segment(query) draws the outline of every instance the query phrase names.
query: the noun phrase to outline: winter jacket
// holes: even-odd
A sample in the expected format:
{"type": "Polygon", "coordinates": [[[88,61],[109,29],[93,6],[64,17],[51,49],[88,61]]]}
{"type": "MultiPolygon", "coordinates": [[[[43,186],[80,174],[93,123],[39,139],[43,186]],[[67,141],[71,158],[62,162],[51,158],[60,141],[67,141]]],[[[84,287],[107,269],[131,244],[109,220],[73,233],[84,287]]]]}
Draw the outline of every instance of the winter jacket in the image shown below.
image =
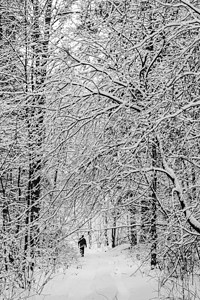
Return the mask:
{"type": "Polygon", "coordinates": [[[81,249],[83,247],[87,247],[86,239],[84,238],[80,238],[78,242],[78,245],[81,249]]]}

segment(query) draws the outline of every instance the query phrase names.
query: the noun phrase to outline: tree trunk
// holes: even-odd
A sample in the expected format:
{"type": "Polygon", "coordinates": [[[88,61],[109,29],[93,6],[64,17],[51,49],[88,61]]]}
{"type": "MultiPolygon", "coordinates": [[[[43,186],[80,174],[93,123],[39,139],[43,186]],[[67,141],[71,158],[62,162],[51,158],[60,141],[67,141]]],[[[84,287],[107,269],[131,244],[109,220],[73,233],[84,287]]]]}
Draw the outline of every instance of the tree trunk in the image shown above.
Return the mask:
{"type": "MultiPolygon", "coordinates": [[[[2,199],[3,203],[2,207],[3,207],[2,211],[3,223],[2,230],[5,237],[6,236],[8,235],[8,231],[9,215],[9,208],[6,197],[6,193],[2,178],[1,179],[1,185],[2,199]]],[[[5,270],[8,271],[8,260],[9,252],[7,248],[7,244],[4,240],[4,236],[3,238],[3,248],[4,262],[5,270]]]]}
{"type": "Polygon", "coordinates": [[[91,249],[92,245],[92,223],[90,219],[88,222],[88,228],[89,226],[88,230],[89,228],[88,233],[88,239],[89,249],[91,249]]]}
{"type": "Polygon", "coordinates": [[[116,245],[116,221],[117,217],[115,216],[113,217],[113,221],[112,236],[112,247],[113,249],[116,245]]]}
{"type": "MultiPolygon", "coordinates": [[[[26,119],[27,119],[28,139],[29,161],[29,176],[27,196],[27,211],[26,222],[27,231],[25,237],[25,241],[24,250],[25,256],[30,255],[33,259],[35,248],[38,242],[39,229],[38,222],[40,210],[41,182],[42,178],[41,173],[43,167],[42,158],[42,147],[44,140],[45,131],[44,126],[44,111],[43,106],[45,105],[44,84],[47,72],[47,66],[48,48],[50,28],[52,0],[48,0],[46,4],[44,39],[42,44],[42,35],[40,31],[39,21],[40,15],[39,0],[35,0],[32,2],[33,8],[33,12],[32,51],[32,62],[31,81],[32,99],[30,99],[30,106],[27,110],[27,114],[26,119]]],[[[27,5],[26,7],[26,16],[28,12],[27,5]]]]}
{"type": "Polygon", "coordinates": [[[149,215],[149,205],[147,197],[143,197],[143,199],[141,201],[141,224],[140,241],[141,243],[145,243],[148,239],[149,229],[148,231],[149,215]]]}
{"type": "MultiPolygon", "coordinates": [[[[157,219],[157,200],[156,196],[157,186],[157,176],[156,172],[154,172],[152,180],[152,184],[151,189],[152,190],[151,197],[151,225],[150,229],[151,239],[151,268],[153,269],[157,264],[157,229],[156,225],[157,219]]],[[[157,142],[154,140],[153,139],[152,146],[152,167],[156,167],[158,163],[157,164],[158,159],[157,150],[157,142]]]]}
{"type": "Polygon", "coordinates": [[[104,242],[105,246],[109,246],[108,235],[108,229],[107,231],[108,223],[108,215],[107,210],[104,215],[104,222],[105,226],[104,235],[105,241],[104,242]]]}
{"type": "Polygon", "coordinates": [[[133,246],[137,245],[137,237],[136,222],[136,211],[135,207],[131,207],[133,208],[130,208],[130,240],[131,246],[133,246]]]}

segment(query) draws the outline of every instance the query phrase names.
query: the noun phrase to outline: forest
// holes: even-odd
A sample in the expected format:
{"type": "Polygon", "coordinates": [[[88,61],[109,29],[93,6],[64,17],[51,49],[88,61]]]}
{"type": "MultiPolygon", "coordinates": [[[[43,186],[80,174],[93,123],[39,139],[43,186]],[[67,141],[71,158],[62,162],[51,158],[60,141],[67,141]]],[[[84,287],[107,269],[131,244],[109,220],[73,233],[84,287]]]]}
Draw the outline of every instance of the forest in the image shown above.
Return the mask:
{"type": "Polygon", "coordinates": [[[128,241],[132,251],[138,247],[146,247],[146,258],[152,269],[157,268],[163,271],[162,284],[173,279],[175,283],[180,280],[186,290],[191,279],[200,275],[200,120],[200,0],[0,0],[0,222],[0,285],[1,295],[10,295],[9,300],[23,299],[16,292],[16,288],[31,289],[34,285],[35,272],[40,268],[44,273],[41,289],[57,266],[64,264],[70,265],[74,255],[74,249],[70,242],[84,232],[90,247],[104,245],[113,247],[128,241]]]}

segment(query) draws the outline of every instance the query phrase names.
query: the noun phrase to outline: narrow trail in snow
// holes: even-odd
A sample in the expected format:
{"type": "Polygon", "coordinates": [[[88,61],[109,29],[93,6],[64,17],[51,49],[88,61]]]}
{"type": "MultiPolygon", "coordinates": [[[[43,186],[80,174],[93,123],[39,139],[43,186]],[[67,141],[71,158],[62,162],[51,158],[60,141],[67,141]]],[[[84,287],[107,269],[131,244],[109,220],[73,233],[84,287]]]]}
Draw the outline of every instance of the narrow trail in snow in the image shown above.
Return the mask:
{"type": "Polygon", "coordinates": [[[57,274],[46,286],[43,291],[42,295],[31,297],[30,300],[145,300],[156,299],[156,282],[149,277],[144,276],[139,270],[135,275],[131,276],[137,268],[137,265],[133,263],[131,259],[129,259],[125,253],[124,249],[119,247],[118,249],[112,249],[106,252],[96,252],[86,251],[86,254],[84,258],[80,258],[76,266],[74,266],[66,270],[65,274],[57,274]]]}

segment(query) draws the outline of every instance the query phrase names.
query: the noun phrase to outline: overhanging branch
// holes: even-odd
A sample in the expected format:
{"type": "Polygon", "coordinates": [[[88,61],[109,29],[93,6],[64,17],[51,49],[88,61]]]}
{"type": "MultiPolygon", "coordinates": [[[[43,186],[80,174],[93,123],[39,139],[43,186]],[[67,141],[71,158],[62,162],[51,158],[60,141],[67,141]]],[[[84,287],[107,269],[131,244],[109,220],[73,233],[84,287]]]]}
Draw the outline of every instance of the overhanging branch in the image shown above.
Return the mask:
{"type": "Polygon", "coordinates": [[[166,173],[173,183],[174,185],[174,192],[176,192],[177,196],[181,206],[181,208],[185,216],[187,221],[190,225],[196,232],[200,234],[200,222],[194,217],[187,204],[183,197],[183,190],[182,186],[177,177],[173,169],[170,167],[169,166],[166,161],[165,158],[161,142],[159,139],[159,144],[161,155],[162,160],[164,169],[165,169],[166,173]]]}

